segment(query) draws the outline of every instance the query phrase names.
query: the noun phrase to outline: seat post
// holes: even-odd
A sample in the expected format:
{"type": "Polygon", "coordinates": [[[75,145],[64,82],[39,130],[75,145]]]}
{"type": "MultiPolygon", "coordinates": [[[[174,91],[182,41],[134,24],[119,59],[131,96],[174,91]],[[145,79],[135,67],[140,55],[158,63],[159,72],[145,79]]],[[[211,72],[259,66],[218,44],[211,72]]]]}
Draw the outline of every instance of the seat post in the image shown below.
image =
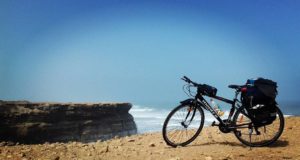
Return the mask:
{"type": "Polygon", "coordinates": [[[237,89],[235,92],[235,98],[233,99],[237,99],[239,92],[237,89]]]}

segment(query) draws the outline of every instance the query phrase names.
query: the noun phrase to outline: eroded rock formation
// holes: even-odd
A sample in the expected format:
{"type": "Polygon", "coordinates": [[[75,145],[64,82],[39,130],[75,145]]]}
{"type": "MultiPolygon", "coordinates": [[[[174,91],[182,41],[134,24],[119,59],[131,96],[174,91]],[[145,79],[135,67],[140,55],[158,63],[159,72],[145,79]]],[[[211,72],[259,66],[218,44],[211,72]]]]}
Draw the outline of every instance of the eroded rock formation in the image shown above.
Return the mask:
{"type": "Polygon", "coordinates": [[[32,143],[55,142],[77,141],[86,142],[101,140],[105,140],[117,136],[124,136],[136,134],[137,130],[133,117],[128,112],[131,107],[131,103],[33,103],[25,101],[0,101],[0,141],[11,141],[23,143],[32,143]]]}

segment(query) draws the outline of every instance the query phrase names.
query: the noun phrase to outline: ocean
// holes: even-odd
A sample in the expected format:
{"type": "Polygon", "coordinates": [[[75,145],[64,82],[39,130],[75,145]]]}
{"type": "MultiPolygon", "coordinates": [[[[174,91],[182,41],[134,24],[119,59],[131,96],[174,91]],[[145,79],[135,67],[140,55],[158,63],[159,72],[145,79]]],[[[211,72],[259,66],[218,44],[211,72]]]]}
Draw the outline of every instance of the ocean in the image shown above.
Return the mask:
{"type": "MultiPolygon", "coordinates": [[[[153,132],[162,131],[162,128],[164,121],[173,108],[166,108],[162,109],[157,108],[145,107],[137,105],[133,105],[132,109],[129,112],[134,118],[135,121],[138,129],[138,133],[144,133],[153,132]]],[[[203,125],[207,126],[211,124],[215,119],[211,114],[206,111],[205,112],[205,124],[203,125]]],[[[225,111],[224,117],[228,116],[229,112],[227,111],[225,111]]]]}
{"type": "MultiPolygon", "coordinates": [[[[137,105],[133,105],[129,112],[134,118],[135,121],[138,129],[138,133],[160,132],[162,131],[162,128],[164,121],[173,108],[177,107],[176,106],[172,107],[153,107],[137,105]]],[[[280,107],[280,108],[285,116],[287,116],[300,115],[300,109],[298,108],[297,107],[297,103],[279,103],[280,107]]],[[[212,122],[216,120],[215,119],[212,115],[212,114],[204,110],[205,117],[205,121],[204,126],[208,126],[212,124],[212,122]]],[[[221,109],[226,113],[221,117],[226,118],[228,117],[230,107],[228,106],[221,109]]]]}

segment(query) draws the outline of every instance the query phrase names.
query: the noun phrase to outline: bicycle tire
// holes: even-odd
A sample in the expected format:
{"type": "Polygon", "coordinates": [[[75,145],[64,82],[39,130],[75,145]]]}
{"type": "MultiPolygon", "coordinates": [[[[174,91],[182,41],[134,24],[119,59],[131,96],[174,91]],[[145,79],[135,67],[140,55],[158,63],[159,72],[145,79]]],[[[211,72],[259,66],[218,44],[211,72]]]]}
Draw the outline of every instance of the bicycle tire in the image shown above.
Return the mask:
{"type": "MultiPolygon", "coordinates": [[[[181,104],[172,110],[168,115],[163,125],[163,129],[162,134],[163,132],[163,138],[167,144],[168,145],[174,147],[181,146],[185,146],[195,140],[200,133],[203,127],[204,123],[204,113],[201,107],[197,106],[194,106],[190,104],[181,104]],[[197,128],[195,133],[189,138],[188,139],[181,142],[177,142],[171,139],[171,138],[168,133],[172,132],[170,131],[168,131],[168,125],[175,125],[170,122],[170,121],[172,118],[177,118],[178,120],[178,116],[176,117],[176,113],[180,112],[183,108],[184,111],[184,108],[193,108],[195,113],[195,117],[196,115],[200,116],[199,122],[199,126],[197,128]]],[[[187,134],[191,134],[189,133],[193,131],[191,128],[188,132],[187,129],[188,128],[185,128],[185,133],[187,134]]],[[[179,126],[183,124],[181,123],[186,123],[182,121],[183,122],[177,123],[181,124],[179,126]]],[[[196,121],[198,120],[192,119],[192,121],[196,121]]],[[[174,130],[176,131],[172,134],[176,133],[177,130],[174,130]]],[[[180,114],[183,115],[184,118],[184,114],[180,114]]],[[[183,125],[182,127],[184,127],[183,125]]],[[[181,131],[180,132],[181,134],[181,131]]]]}
{"type": "MultiPolygon", "coordinates": [[[[276,132],[270,139],[266,140],[267,139],[263,139],[260,141],[250,141],[250,137],[248,141],[246,138],[242,138],[241,129],[238,128],[234,130],[234,134],[239,141],[244,144],[248,146],[255,147],[261,147],[270,145],[274,143],[281,135],[283,131],[284,127],[284,117],[280,109],[276,106],[276,115],[277,115],[276,119],[272,124],[264,126],[258,127],[258,129],[261,133],[262,128],[266,134],[267,131],[266,127],[272,127],[270,126],[279,124],[278,130],[276,132]],[[279,120],[279,122],[276,121],[279,120]]],[[[246,117],[247,119],[246,115],[243,114],[242,111],[245,108],[239,108],[236,112],[233,118],[233,124],[237,125],[238,121],[237,123],[240,114],[246,117]]],[[[259,136],[266,137],[264,133],[262,135],[258,134],[254,136],[257,136],[256,139],[259,136]]],[[[252,123],[252,124],[254,123],[250,122],[248,123],[252,123]]],[[[272,130],[270,128],[268,130],[272,130]]],[[[247,120],[251,121],[250,119],[247,120]]]]}

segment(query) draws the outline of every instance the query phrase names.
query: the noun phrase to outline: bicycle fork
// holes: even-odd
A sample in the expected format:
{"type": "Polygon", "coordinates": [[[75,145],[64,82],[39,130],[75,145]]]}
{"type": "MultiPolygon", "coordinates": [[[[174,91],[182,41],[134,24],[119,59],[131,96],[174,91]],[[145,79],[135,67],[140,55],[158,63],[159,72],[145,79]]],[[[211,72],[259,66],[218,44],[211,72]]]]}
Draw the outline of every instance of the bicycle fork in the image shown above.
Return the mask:
{"type": "Polygon", "coordinates": [[[195,115],[196,109],[195,107],[189,107],[188,110],[188,112],[183,122],[181,122],[181,125],[185,127],[186,128],[189,126],[187,125],[191,125],[190,124],[192,121],[195,115]],[[187,120],[189,116],[192,111],[193,111],[191,119],[190,119],[188,124],[184,123],[187,121],[187,120]]]}

